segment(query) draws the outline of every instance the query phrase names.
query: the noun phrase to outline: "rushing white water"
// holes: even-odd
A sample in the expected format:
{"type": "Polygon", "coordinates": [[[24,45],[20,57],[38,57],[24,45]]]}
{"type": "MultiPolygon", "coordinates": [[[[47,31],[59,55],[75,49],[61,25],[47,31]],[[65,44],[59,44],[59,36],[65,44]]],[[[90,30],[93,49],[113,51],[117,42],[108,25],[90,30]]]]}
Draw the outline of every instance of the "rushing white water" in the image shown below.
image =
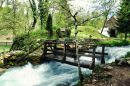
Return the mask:
{"type": "MultiPolygon", "coordinates": [[[[108,53],[108,55],[105,55],[105,62],[107,63],[111,63],[109,62],[115,61],[115,58],[118,58],[125,55],[127,52],[130,52],[130,44],[129,46],[115,47],[105,47],[105,53],[108,53]]],[[[92,58],[88,57],[83,57],[83,55],[80,59],[92,61],[92,58]]],[[[96,51],[98,52],[102,52],[102,47],[97,47],[96,51]]],[[[97,57],[95,61],[99,63],[100,63],[101,59],[101,57],[98,58],[97,57]]]]}
{"type": "MultiPolygon", "coordinates": [[[[0,75],[0,86],[72,86],[76,85],[79,79],[78,74],[78,68],[74,66],[69,65],[60,63],[58,62],[53,62],[53,61],[49,63],[45,63],[41,65],[37,66],[32,66],[30,63],[22,67],[11,68],[6,71],[1,77],[0,75]]],[[[115,60],[115,58],[119,58],[120,56],[125,55],[129,50],[130,52],[130,46],[126,46],[122,47],[107,47],[105,48],[105,52],[109,54],[108,56],[105,56],[105,61],[107,62],[111,62],[115,60]]],[[[83,74],[85,74],[87,76],[93,71],[87,70],[89,69],[82,68],[83,74]]],[[[79,59],[90,60],[90,62],[92,58],[86,57],[82,57],[79,59]]],[[[101,47],[98,47],[96,50],[96,51],[101,52],[101,47]]],[[[99,58],[95,60],[97,61],[95,62],[100,62],[100,58],[99,58]]]]}
{"type": "MultiPolygon", "coordinates": [[[[65,64],[64,64],[57,62],[51,62],[49,63],[45,63],[41,65],[37,66],[32,66],[30,63],[22,67],[12,68],[8,69],[1,77],[0,75],[0,86],[72,86],[76,85],[79,79],[78,74],[78,68],[76,67],[65,64]]],[[[90,74],[91,74],[92,71],[87,69],[82,68],[83,73],[87,76],[90,74]]]]}

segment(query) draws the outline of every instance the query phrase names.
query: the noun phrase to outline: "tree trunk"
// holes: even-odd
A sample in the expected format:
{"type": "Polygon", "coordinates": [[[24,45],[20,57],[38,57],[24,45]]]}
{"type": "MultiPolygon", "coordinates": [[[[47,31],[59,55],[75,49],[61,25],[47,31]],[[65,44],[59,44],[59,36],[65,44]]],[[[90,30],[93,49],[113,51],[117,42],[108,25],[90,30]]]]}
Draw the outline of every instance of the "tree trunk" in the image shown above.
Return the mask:
{"type": "Polygon", "coordinates": [[[14,19],[13,24],[13,40],[15,36],[15,32],[16,22],[15,23],[16,16],[16,4],[15,0],[13,0],[13,4],[14,16],[13,14],[14,19]]]}
{"type": "Polygon", "coordinates": [[[105,21],[102,28],[101,33],[102,33],[106,24],[107,20],[107,14],[106,16],[105,21]]]}
{"type": "Polygon", "coordinates": [[[43,4],[43,0],[39,0],[39,3],[38,8],[40,11],[40,15],[41,27],[41,31],[44,27],[44,23],[43,25],[44,21],[43,23],[44,19],[44,12],[43,8],[44,10],[43,4]]]}
{"type": "Polygon", "coordinates": [[[77,26],[77,20],[74,16],[75,22],[75,35],[76,41],[75,39],[76,45],[76,57],[78,61],[78,66],[79,76],[81,84],[82,84],[83,80],[83,77],[80,66],[80,63],[78,51],[78,38],[77,33],[78,35],[77,26]]]}
{"type": "Polygon", "coordinates": [[[32,0],[32,4],[30,0],[29,0],[31,7],[31,8],[33,12],[33,17],[34,19],[32,27],[30,30],[33,30],[36,24],[37,20],[36,15],[37,17],[36,13],[37,15],[36,8],[36,4],[34,0],[32,0]]]}
{"type": "Polygon", "coordinates": [[[126,28],[125,35],[125,41],[127,38],[127,30],[126,28]]]}

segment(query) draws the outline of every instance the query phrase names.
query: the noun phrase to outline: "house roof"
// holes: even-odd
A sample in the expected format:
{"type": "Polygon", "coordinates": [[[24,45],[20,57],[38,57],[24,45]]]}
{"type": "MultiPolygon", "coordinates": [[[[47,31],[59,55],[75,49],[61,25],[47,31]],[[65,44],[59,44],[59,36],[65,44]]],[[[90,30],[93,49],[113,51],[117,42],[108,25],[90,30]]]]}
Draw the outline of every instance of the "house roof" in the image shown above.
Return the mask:
{"type": "Polygon", "coordinates": [[[106,25],[107,25],[109,29],[116,29],[117,25],[117,23],[116,25],[117,19],[113,16],[107,21],[106,25]]]}

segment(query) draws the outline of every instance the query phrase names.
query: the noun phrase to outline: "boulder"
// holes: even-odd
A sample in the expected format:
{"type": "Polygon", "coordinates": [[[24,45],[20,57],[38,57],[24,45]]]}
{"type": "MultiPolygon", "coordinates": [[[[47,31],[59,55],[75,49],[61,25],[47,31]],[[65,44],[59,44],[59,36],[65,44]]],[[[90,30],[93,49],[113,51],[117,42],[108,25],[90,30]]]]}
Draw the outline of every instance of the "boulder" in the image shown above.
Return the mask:
{"type": "Polygon", "coordinates": [[[116,58],[115,61],[116,65],[117,64],[120,62],[120,58],[116,58]]]}
{"type": "Polygon", "coordinates": [[[107,78],[112,77],[112,73],[110,72],[105,71],[104,73],[107,78]]]}
{"type": "Polygon", "coordinates": [[[103,69],[104,67],[104,70],[112,70],[113,68],[113,67],[108,65],[104,65],[103,69]]]}
{"type": "Polygon", "coordinates": [[[96,85],[90,84],[85,84],[82,86],[94,86],[96,85]]]}
{"type": "Polygon", "coordinates": [[[128,58],[124,58],[129,61],[130,59],[130,57],[126,57],[128,58]]]}
{"type": "Polygon", "coordinates": [[[125,65],[123,66],[127,65],[127,63],[126,59],[122,58],[120,58],[120,62],[117,64],[118,66],[125,65]]]}
{"type": "Polygon", "coordinates": [[[130,61],[127,61],[127,62],[130,67],[130,61]]]}

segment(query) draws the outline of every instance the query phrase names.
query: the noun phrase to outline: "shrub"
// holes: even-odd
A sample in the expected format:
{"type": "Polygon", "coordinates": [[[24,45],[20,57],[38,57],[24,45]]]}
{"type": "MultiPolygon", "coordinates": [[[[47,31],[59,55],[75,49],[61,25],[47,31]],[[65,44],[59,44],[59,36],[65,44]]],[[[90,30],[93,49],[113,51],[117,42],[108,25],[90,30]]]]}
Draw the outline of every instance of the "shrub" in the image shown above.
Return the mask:
{"type": "Polygon", "coordinates": [[[56,33],[60,39],[62,37],[62,33],[60,29],[58,29],[57,28],[56,33]]]}
{"type": "Polygon", "coordinates": [[[49,35],[51,38],[53,36],[52,23],[52,17],[50,13],[47,20],[46,29],[47,31],[48,29],[49,35]]]}
{"type": "Polygon", "coordinates": [[[70,37],[71,31],[71,29],[66,29],[65,33],[65,37],[70,37]]]}

